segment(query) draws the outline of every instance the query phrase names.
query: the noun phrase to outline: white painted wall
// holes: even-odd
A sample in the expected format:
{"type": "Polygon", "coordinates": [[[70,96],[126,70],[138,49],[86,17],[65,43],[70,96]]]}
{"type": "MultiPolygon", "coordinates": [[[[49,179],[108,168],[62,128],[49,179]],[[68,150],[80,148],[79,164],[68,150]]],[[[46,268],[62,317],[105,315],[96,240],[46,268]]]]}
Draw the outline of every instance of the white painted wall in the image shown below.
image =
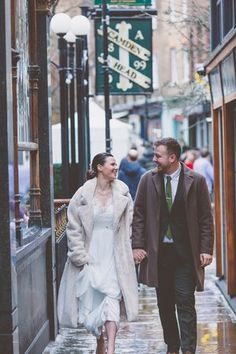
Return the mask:
{"type": "MultiPolygon", "coordinates": [[[[89,108],[90,112],[90,127],[91,159],[98,153],[105,151],[105,114],[104,109],[94,102],[95,101],[90,100],[90,104],[89,108]]],[[[124,123],[116,119],[110,119],[110,127],[112,142],[112,154],[114,154],[118,164],[123,157],[127,155],[127,152],[131,144],[131,137],[132,129],[130,124],[124,123]]],[[[60,131],[61,127],[60,123],[52,126],[52,132],[53,154],[53,163],[61,163],[61,135],[60,131]]]]}

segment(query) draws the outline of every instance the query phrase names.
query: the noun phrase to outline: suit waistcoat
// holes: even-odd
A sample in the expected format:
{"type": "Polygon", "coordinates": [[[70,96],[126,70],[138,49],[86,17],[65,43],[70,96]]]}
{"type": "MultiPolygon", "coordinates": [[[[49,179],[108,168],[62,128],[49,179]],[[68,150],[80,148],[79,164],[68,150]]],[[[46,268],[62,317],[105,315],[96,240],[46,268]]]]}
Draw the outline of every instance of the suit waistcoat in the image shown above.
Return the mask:
{"type": "Polygon", "coordinates": [[[173,202],[171,210],[169,211],[165,195],[164,178],[163,179],[162,197],[161,201],[160,230],[161,243],[167,231],[168,225],[170,225],[171,230],[175,248],[177,253],[180,258],[184,260],[188,260],[192,259],[192,256],[190,243],[187,226],[187,217],[185,208],[184,197],[184,181],[183,170],[181,170],[179,181],[175,198],[173,202]]]}

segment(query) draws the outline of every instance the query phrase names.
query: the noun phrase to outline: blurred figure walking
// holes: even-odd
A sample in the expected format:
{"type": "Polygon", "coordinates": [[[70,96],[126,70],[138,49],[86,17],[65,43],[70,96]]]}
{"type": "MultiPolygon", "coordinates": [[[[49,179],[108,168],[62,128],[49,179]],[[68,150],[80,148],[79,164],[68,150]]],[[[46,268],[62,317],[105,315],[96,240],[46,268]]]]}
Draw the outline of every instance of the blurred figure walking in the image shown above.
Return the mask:
{"type": "Polygon", "coordinates": [[[193,167],[195,172],[197,172],[205,177],[209,193],[212,197],[214,182],[214,176],[213,167],[211,163],[210,158],[211,156],[209,151],[205,148],[203,148],[200,152],[200,156],[199,158],[195,160],[193,167]]]}
{"type": "Polygon", "coordinates": [[[184,163],[188,168],[193,169],[194,161],[196,160],[197,156],[195,151],[193,150],[188,150],[186,153],[186,160],[185,158],[184,163]]]}
{"type": "Polygon", "coordinates": [[[149,170],[155,168],[155,164],[153,161],[153,157],[154,151],[153,144],[149,142],[145,142],[144,145],[144,151],[142,155],[138,160],[141,166],[147,170],[149,170]]]}
{"type": "Polygon", "coordinates": [[[129,188],[130,193],[133,200],[135,199],[136,191],[141,177],[146,171],[140,164],[138,161],[138,151],[135,149],[130,149],[126,158],[122,160],[121,164],[120,165],[118,175],[118,179],[124,182],[129,188]]]}

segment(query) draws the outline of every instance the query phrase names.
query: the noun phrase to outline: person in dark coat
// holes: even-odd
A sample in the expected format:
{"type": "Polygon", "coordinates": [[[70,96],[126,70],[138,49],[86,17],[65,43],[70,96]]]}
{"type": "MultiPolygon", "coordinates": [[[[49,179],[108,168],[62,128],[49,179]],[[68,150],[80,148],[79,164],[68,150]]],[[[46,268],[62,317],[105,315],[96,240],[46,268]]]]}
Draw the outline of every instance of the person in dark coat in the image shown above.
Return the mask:
{"type": "Polygon", "coordinates": [[[153,144],[151,143],[147,143],[146,142],[145,147],[143,154],[139,159],[138,161],[142,167],[146,169],[147,170],[153,169],[155,167],[155,163],[153,161],[153,152],[154,152],[153,148],[153,144]]]}
{"type": "Polygon", "coordinates": [[[138,156],[138,151],[135,149],[130,149],[128,153],[127,158],[122,159],[122,161],[119,168],[118,175],[118,179],[124,182],[129,188],[130,193],[133,200],[135,199],[136,191],[141,177],[146,171],[139,163],[137,160],[138,156]]]}
{"type": "Polygon", "coordinates": [[[201,175],[187,168],[183,163],[179,162],[180,154],[180,145],[174,138],[165,138],[155,143],[154,160],[158,167],[149,171],[142,177],[137,191],[134,208],[132,239],[133,256],[136,263],[140,262],[139,282],[156,288],[158,305],[163,332],[168,354],[178,354],[181,346],[183,354],[191,354],[196,353],[197,332],[194,290],[203,291],[204,287],[204,268],[212,262],[214,234],[210,198],[205,178],[201,175]],[[176,317],[176,308],[178,317],[176,317]]]}

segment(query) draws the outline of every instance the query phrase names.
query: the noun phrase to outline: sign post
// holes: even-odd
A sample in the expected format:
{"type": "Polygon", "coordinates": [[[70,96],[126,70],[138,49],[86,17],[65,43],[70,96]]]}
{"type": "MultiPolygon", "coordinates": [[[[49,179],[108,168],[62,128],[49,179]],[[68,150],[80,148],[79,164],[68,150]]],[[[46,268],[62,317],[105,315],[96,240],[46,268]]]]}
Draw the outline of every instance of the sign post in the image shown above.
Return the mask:
{"type": "Polygon", "coordinates": [[[147,95],[153,91],[152,84],[152,20],[150,15],[156,15],[158,11],[151,9],[140,10],[118,9],[112,9],[108,11],[108,5],[151,6],[151,0],[95,0],[95,4],[101,7],[99,17],[99,8],[94,9],[95,13],[96,62],[96,95],[104,95],[106,134],[106,151],[111,152],[110,125],[110,121],[112,114],[110,107],[110,95],[127,95],[142,94],[147,95]]]}
{"type": "Polygon", "coordinates": [[[104,87],[103,91],[104,95],[105,117],[105,127],[106,147],[106,152],[110,153],[111,151],[110,125],[110,120],[112,117],[112,115],[110,107],[110,97],[109,80],[109,76],[108,53],[108,27],[110,19],[109,17],[107,5],[106,0],[102,0],[102,17],[101,34],[103,38],[103,47],[102,45],[103,52],[103,58],[102,67],[104,75],[103,76],[103,83],[104,87]]]}
{"type": "MultiPolygon", "coordinates": [[[[141,17],[139,18],[111,18],[110,23],[107,29],[107,48],[108,54],[107,61],[109,69],[109,89],[111,95],[146,94],[153,92],[152,83],[152,21],[150,17],[141,17]]],[[[96,57],[96,94],[104,94],[103,73],[103,67],[105,63],[104,36],[101,23],[101,19],[95,18],[96,57]]]]}

